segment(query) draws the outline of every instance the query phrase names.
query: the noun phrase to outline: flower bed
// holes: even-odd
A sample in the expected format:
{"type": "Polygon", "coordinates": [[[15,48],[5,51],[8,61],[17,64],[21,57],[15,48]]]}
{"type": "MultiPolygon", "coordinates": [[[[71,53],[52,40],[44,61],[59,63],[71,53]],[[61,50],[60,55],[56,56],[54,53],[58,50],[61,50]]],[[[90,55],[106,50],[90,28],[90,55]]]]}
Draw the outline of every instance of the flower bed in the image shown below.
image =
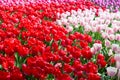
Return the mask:
{"type": "MultiPolygon", "coordinates": [[[[119,52],[120,54],[120,19],[119,12],[115,13],[111,12],[103,7],[102,8],[89,1],[80,0],[78,1],[61,1],[62,3],[53,2],[49,2],[43,3],[42,1],[38,3],[30,1],[25,1],[29,3],[22,4],[18,3],[18,4],[3,5],[0,6],[0,61],[0,80],[17,80],[15,79],[24,80],[80,80],[107,80],[111,79],[115,80],[119,79],[120,72],[119,68],[120,57],[119,52]]],[[[6,4],[10,3],[5,3],[6,4]]]]}

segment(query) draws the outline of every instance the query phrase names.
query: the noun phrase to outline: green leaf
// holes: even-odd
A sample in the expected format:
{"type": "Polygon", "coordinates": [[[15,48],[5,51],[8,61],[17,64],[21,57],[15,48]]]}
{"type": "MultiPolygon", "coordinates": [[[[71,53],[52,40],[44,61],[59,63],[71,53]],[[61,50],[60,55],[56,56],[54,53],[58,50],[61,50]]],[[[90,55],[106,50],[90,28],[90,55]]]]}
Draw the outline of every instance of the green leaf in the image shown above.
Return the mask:
{"type": "Polygon", "coordinates": [[[47,80],[54,80],[54,76],[51,74],[49,74],[47,78],[47,80]]]}

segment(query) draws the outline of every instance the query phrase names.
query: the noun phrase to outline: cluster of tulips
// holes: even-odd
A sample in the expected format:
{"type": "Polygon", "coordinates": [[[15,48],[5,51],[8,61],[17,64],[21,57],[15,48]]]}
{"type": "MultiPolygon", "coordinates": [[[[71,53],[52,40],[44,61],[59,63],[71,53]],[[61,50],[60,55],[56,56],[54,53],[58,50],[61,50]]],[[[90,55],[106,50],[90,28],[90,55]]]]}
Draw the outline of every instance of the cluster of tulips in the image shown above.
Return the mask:
{"type": "Polygon", "coordinates": [[[49,1],[41,0],[10,0],[5,0],[0,2],[3,5],[0,5],[0,80],[17,80],[15,79],[22,80],[119,80],[120,76],[120,18],[120,13],[119,11],[115,13],[104,7],[100,7],[96,5],[88,0],[47,0],[49,1]]]}
{"type": "Polygon", "coordinates": [[[89,0],[100,6],[105,6],[105,7],[110,9],[110,11],[117,12],[115,11],[119,11],[120,7],[120,0],[89,0]]]}

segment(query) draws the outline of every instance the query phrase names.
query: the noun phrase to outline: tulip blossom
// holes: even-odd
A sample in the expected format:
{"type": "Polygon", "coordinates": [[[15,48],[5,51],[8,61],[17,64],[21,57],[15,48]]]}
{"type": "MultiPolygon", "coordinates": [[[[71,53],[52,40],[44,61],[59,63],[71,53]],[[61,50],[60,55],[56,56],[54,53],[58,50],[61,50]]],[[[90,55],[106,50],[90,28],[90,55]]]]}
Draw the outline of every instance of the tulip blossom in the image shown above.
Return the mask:
{"type": "Polygon", "coordinates": [[[108,53],[109,56],[112,56],[113,54],[112,50],[110,49],[108,53]]]}
{"type": "Polygon", "coordinates": [[[105,45],[106,47],[110,47],[111,46],[111,42],[110,41],[106,39],[105,41],[105,45]]]}
{"type": "Polygon", "coordinates": [[[112,50],[116,52],[116,54],[119,49],[119,45],[115,44],[112,44],[111,46],[112,50]]]}
{"type": "Polygon", "coordinates": [[[115,54],[114,58],[116,61],[120,61],[120,54],[115,54]]]}
{"type": "Polygon", "coordinates": [[[98,52],[102,49],[102,45],[98,43],[95,43],[91,49],[91,50],[94,54],[98,52]]]}
{"type": "Polygon", "coordinates": [[[116,75],[117,71],[117,68],[113,67],[107,67],[107,74],[112,77],[116,75]]]}

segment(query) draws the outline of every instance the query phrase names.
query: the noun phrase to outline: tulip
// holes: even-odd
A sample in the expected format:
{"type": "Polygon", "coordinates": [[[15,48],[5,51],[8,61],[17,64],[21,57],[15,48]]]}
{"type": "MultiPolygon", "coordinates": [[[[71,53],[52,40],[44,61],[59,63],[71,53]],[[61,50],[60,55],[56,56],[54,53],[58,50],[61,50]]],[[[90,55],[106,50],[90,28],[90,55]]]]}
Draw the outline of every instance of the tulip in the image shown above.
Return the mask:
{"type": "Polygon", "coordinates": [[[111,46],[111,42],[107,39],[105,41],[105,45],[106,47],[110,47],[111,46]]]}
{"type": "Polygon", "coordinates": [[[114,58],[116,61],[120,61],[120,54],[116,54],[115,53],[114,58]]]}
{"type": "Polygon", "coordinates": [[[111,47],[113,51],[117,51],[119,47],[120,46],[116,44],[112,44],[111,47]]]}
{"type": "Polygon", "coordinates": [[[102,49],[102,45],[98,43],[94,43],[96,44],[93,44],[93,46],[96,52],[97,51],[98,52],[102,49]]]}
{"type": "Polygon", "coordinates": [[[113,67],[107,67],[106,71],[107,69],[107,74],[112,77],[116,75],[117,73],[117,68],[113,67]]]}
{"type": "Polygon", "coordinates": [[[116,61],[116,68],[120,69],[120,62],[118,61],[116,61]]]}
{"type": "Polygon", "coordinates": [[[116,34],[115,37],[116,40],[119,41],[120,41],[120,34],[116,34]]]}
{"type": "Polygon", "coordinates": [[[112,56],[113,54],[112,50],[110,49],[108,53],[109,56],[112,56]]]}
{"type": "Polygon", "coordinates": [[[73,31],[73,27],[72,26],[68,26],[66,27],[68,31],[69,32],[73,31]]]}

